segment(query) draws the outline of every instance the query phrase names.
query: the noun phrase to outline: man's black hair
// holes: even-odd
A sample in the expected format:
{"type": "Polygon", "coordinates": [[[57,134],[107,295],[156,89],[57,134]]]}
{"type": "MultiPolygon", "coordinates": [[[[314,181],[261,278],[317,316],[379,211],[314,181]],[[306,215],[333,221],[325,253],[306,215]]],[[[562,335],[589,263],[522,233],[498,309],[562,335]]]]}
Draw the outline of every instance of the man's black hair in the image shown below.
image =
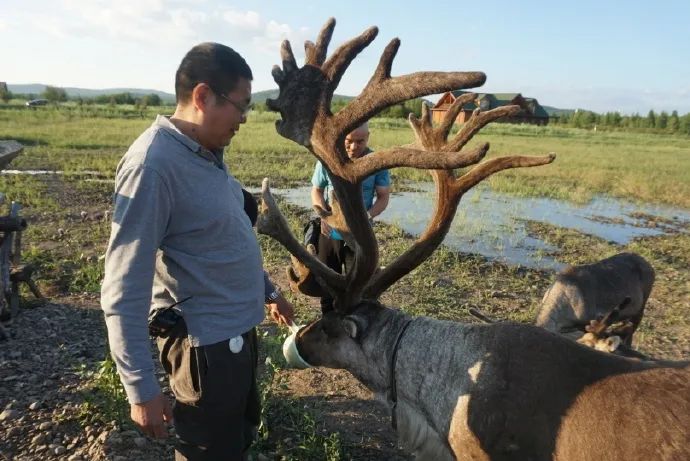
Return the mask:
{"type": "Polygon", "coordinates": [[[178,103],[185,103],[190,100],[193,89],[200,83],[206,83],[216,94],[225,95],[233,90],[240,77],[251,81],[253,77],[250,68],[242,56],[231,48],[221,44],[212,42],[206,42],[195,46],[185,55],[176,73],[175,82],[176,99],[178,103]]]}

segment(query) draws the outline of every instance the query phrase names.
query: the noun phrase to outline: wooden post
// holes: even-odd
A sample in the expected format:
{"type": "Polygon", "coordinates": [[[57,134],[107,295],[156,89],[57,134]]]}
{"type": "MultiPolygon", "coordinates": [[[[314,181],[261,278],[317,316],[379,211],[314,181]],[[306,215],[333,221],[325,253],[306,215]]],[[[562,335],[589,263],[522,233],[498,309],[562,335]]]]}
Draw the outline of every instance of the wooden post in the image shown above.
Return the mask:
{"type": "MultiPolygon", "coordinates": [[[[9,234],[8,251],[11,251],[11,264],[18,265],[21,263],[21,255],[20,251],[21,237],[21,231],[16,231],[9,234]]],[[[15,316],[18,314],[20,301],[19,290],[19,281],[15,280],[11,280],[10,307],[11,316],[15,316]]],[[[13,201],[10,208],[10,217],[17,218],[21,209],[21,205],[17,202],[13,201]]],[[[9,259],[5,262],[10,262],[9,259]]]]}
{"type": "MultiPolygon", "coordinates": [[[[14,241],[13,236],[14,231],[10,230],[5,230],[0,245],[0,314],[4,315],[7,312],[1,312],[5,309],[7,295],[9,295],[9,310],[10,316],[16,315],[19,307],[19,297],[13,295],[16,291],[10,283],[10,277],[12,250],[14,241]]],[[[19,142],[11,140],[4,140],[0,142],[0,170],[5,169],[13,159],[19,155],[22,151],[23,147],[19,142]]],[[[12,203],[10,214],[11,217],[14,209],[14,216],[18,216],[19,208],[19,204],[12,203]]],[[[5,195],[0,193],[0,204],[4,203],[5,195]]]]}

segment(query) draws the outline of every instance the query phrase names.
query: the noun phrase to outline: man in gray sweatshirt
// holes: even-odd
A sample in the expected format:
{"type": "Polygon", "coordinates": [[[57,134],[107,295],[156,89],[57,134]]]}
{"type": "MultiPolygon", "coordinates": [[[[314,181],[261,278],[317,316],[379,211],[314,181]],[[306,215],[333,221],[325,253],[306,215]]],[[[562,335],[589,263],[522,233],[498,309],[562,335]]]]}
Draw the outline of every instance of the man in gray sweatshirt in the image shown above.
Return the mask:
{"type": "Polygon", "coordinates": [[[243,58],[230,48],[216,43],[203,43],[189,50],[176,72],[177,109],[171,118],[161,116],[133,143],[117,167],[112,229],[107,251],[101,297],[111,351],[131,406],[131,418],[145,434],[161,439],[167,435],[166,425],[174,421],[179,440],[176,451],[176,460],[241,460],[252,441],[251,433],[258,422],[259,410],[256,386],[256,336],[254,328],[263,320],[265,303],[276,322],[291,323],[294,309],[271,284],[263,270],[260,250],[250,220],[244,210],[244,196],[240,185],[223,164],[223,150],[245,121],[250,105],[252,72],[243,58]],[[155,377],[147,323],[149,310],[168,306],[189,297],[177,307],[182,318],[165,338],[157,338],[161,362],[168,375],[176,401],[172,410],[155,377]]]}

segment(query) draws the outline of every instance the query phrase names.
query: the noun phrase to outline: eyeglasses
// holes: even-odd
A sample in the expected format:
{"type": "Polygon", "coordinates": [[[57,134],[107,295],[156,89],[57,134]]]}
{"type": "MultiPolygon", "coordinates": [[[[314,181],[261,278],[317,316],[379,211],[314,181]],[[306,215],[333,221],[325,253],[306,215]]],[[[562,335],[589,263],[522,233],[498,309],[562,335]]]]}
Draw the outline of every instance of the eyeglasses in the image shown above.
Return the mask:
{"type": "Polygon", "coordinates": [[[254,105],[252,104],[245,105],[241,105],[238,103],[232,100],[226,96],[220,93],[215,93],[219,96],[229,102],[241,113],[243,117],[246,117],[251,110],[253,109],[254,105]]]}

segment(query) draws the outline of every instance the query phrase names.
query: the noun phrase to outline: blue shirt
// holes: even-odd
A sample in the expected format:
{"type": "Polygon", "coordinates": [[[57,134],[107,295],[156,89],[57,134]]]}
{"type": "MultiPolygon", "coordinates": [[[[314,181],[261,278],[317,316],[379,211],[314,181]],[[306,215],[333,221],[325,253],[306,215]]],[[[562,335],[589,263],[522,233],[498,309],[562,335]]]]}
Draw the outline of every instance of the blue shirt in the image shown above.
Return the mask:
{"type": "MultiPolygon", "coordinates": [[[[362,189],[365,208],[368,210],[373,206],[376,187],[389,187],[391,183],[389,171],[387,169],[378,172],[366,178],[362,182],[362,189]]],[[[324,196],[327,203],[328,203],[331,191],[333,190],[333,185],[329,176],[325,168],[321,162],[317,162],[314,171],[311,182],[313,186],[324,190],[324,196]]],[[[334,229],[331,233],[331,239],[342,240],[342,238],[334,229]]],[[[365,156],[373,151],[367,149],[364,154],[365,156]]]]}

